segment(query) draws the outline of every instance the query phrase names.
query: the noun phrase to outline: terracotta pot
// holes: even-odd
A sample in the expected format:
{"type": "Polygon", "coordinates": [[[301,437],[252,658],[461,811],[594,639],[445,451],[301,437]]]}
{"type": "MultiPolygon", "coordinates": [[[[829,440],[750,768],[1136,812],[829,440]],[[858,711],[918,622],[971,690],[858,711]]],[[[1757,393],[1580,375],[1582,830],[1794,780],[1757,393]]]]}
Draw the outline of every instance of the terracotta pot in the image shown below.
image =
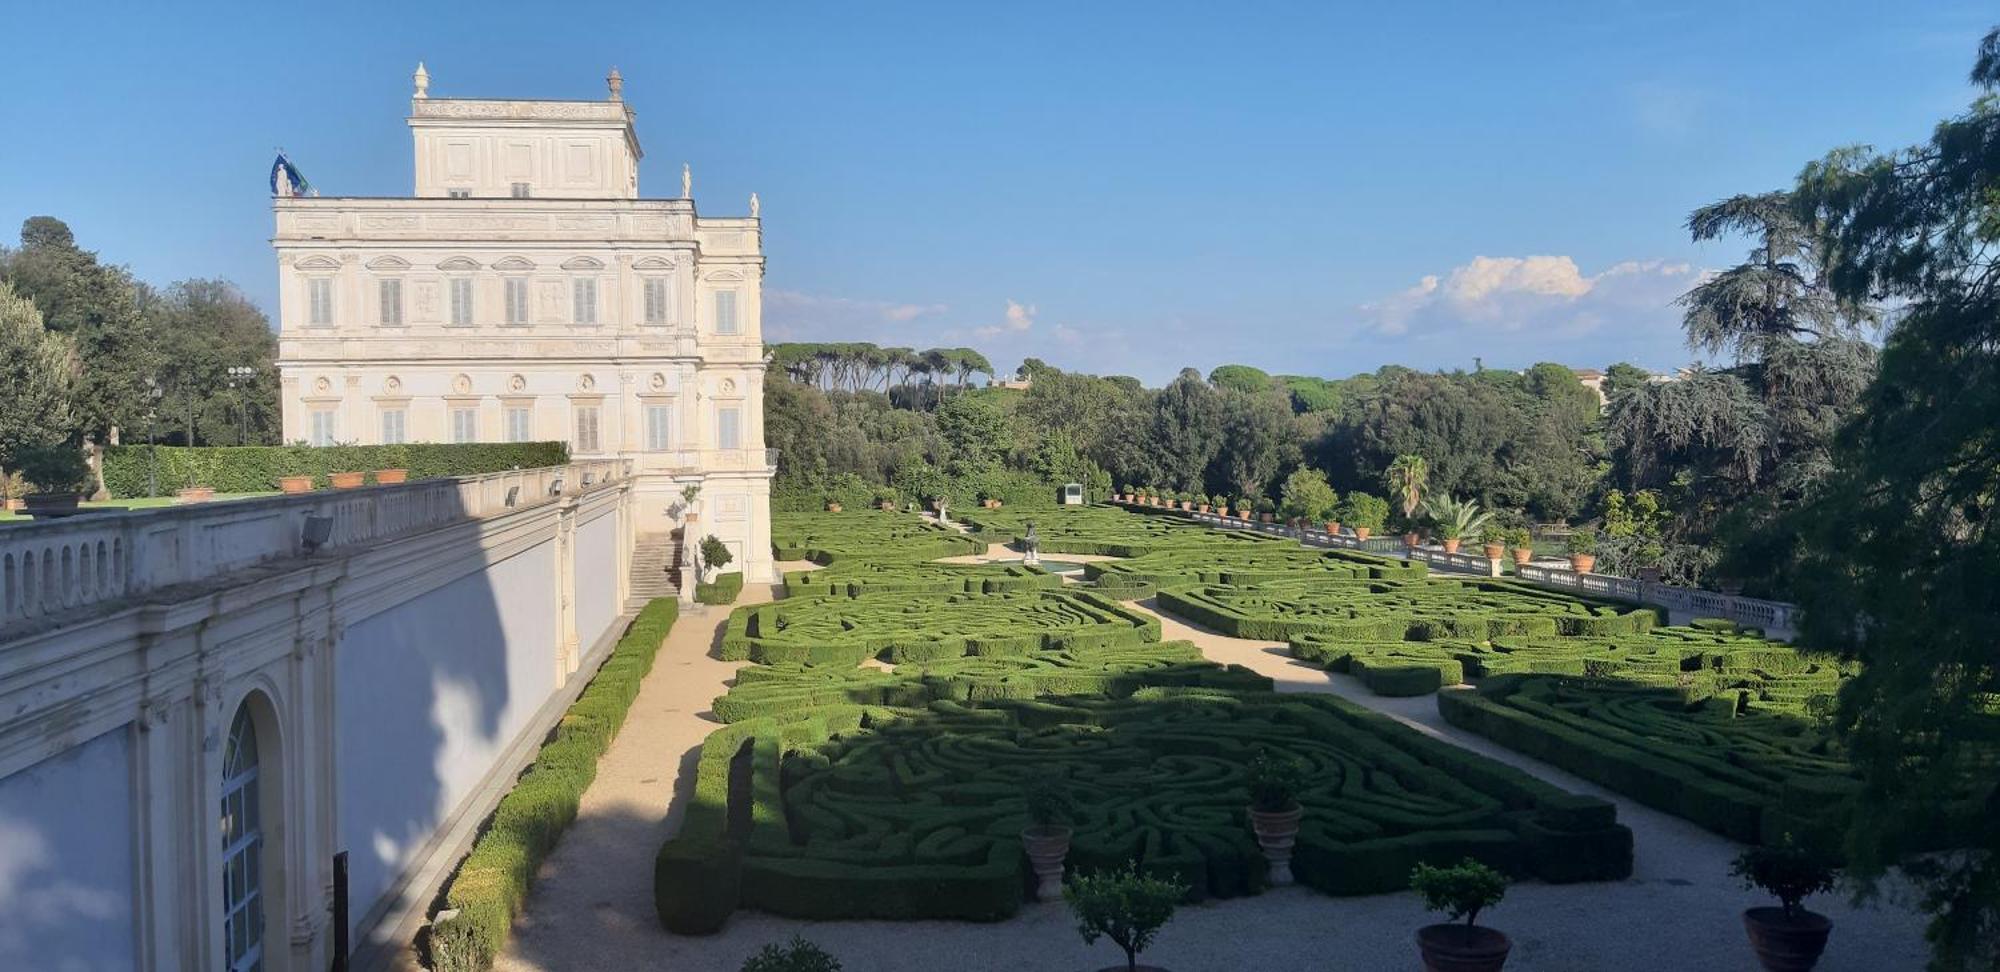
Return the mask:
{"type": "Polygon", "coordinates": [[[1441,544],[1447,554],[1454,554],[1458,553],[1462,543],[1460,539],[1444,539],[1441,544]]]}
{"type": "Polygon", "coordinates": [[[1529,564],[1533,557],[1533,552],[1532,548],[1517,547],[1512,550],[1513,557],[1517,566],[1529,564]]]}
{"type": "Polygon", "coordinates": [[[1802,909],[1796,916],[1787,917],[1781,907],[1767,907],[1748,908],[1743,914],[1744,923],[1754,950],[1762,967],[1770,972],[1808,972],[1815,966],[1825,947],[1833,924],[1824,916],[1802,909]]]}
{"type": "Polygon", "coordinates": [[[1568,559],[1574,572],[1586,574],[1593,571],[1596,559],[1596,555],[1588,554],[1571,554],[1568,559]]]}
{"type": "Polygon", "coordinates": [[[824,505],[827,512],[842,512],[842,504],[835,502],[829,502],[824,505]]]}
{"type": "Polygon", "coordinates": [[[1183,512],[1187,512],[1193,510],[1193,505],[1191,501],[1182,501],[1180,504],[1180,508],[1183,512]]]}
{"type": "Polygon", "coordinates": [[[1274,522],[1274,515],[1269,513],[1265,513],[1260,515],[1261,522],[1269,524],[1274,522]]]}
{"type": "Polygon", "coordinates": [[[1211,508],[1210,504],[1203,503],[1198,505],[1198,511],[1203,514],[1207,514],[1211,512],[1211,508]]]}
{"type": "Polygon", "coordinates": [[[1269,863],[1268,879],[1273,886],[1285,886],[1294,883],[1290,863],[1303,811],[1302,807],[1295,804],[1290,810],[1271,812],[1263,812],[1252,808],[1248,812],[1257,840],[1269,863]]]}
{"type": "Polygon", "coordinates": [[[376,483],[383,485],[407,483],[408,469],[384,469],[376,471],[376,483]]]}
{"type": "Polygon", "coordinates": [[[1422,537],[1418,534],[1413,532],[1404,534],[1402,538],[1404,545],[1408,547],[1414,548],[1420,545],[1422,537]]]}
{"type": "Polygon", "coordinates": [[[1237,516],[1241,519],[1247,521],[1251,519],[1253,515],[1251,510],[1239,510],[1237,516]]]}
{"type": "Polygon", "coordinates": [[[200,503],[212,500],[214,495],[213,487],[199,486],[190,486],[178,490],[176,494],[178,500],[184,503],[200,503]]]}
{"type": "Polygon", "coordinates": [[[1357,542],[1365,542],[1370,538],[1371,532],[1371,528],[1363,527],[1355,527],[1354,530],[1357,542]]]}
{"type": "Polygon", "coordinates": [[[361,472],[331,472],[328,477],[331,484],[335,489],[349,489],[361,487],[365,480],[365,474],[361,472]]]}
{"type": "Polygon", "coordinates": [[[877,504],[880,511],[889,512],[894,512],[895,508],[895,503],[888,501],[884,501],[877,504]]]}
{"type": "Polygon", "coordinates": [[[1341,531],[1341,524],[1337,521],[1325,521],[1324,526],[1325,532],[1331,535],[1339,535],[1341,531]]]}
{"type": "Polygon", "coordinates": [[[1505,545],[1500,543],[1488,543],[1483,545],[1483,552],[1487,560],[1498,560],[1502,558],[1505,552],[1505,545]]]}
{"type": "Polygon", "coordinates": [[[1418,930],[1417,943],[1427,972],[1498,972],[1504,965],[1512,944],[1506,935],[1494,929],[1453,923],[1426,925],[1418,930]]]}
{"type": "Polygon", "coordinates": [[[692,524],[698,522],[699,518],[699,513],[690,511],[684,514],[683,519],[685,524],[692,524]]]}
{"type": "Polygon", "coordinates": [[[9,511],[19,511],[25,508],[25,500],[20,498],[10,498],[5,501],[5,508],[9,511]]]}
{"type": "Polygon", "coordinates": [[[1023,847],[1038,881],[1035,893],[1037,900],[1052,901],[1062,899],[1064,862],[1069,849],[1072,833],[1071,828],[1057,825],[1033,825],[1022,832],[1023,847]]]}
{"type": "Polygon", "coordinates": [[[23,500],[23,511],[32,515],[67,515],[77,513],[81,494],[77,492],[28,493],[23,500]]]}
{"type": "Polygon", "coordinates": [[[283,493],[293,494],[310,492],[315,489],[313,476],[299,475],[281,477],[278,482],[283,493]]]}

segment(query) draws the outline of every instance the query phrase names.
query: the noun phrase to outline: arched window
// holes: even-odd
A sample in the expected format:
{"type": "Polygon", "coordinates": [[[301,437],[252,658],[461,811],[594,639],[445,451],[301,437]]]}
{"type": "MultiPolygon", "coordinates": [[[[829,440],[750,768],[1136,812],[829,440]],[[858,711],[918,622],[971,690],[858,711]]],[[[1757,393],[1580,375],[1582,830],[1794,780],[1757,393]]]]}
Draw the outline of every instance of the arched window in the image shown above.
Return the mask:
{"type": "Polygon", "coordinates": [[[262,884],[263,833],[259,795],[259,761],[256,731],[248,703],[239,707],[231,725],[223,761],[220,820],[223,848],[222,868],[224,915],[223,940],[228,972],[260,972],[263,967],[264,899],[262,884]]]}

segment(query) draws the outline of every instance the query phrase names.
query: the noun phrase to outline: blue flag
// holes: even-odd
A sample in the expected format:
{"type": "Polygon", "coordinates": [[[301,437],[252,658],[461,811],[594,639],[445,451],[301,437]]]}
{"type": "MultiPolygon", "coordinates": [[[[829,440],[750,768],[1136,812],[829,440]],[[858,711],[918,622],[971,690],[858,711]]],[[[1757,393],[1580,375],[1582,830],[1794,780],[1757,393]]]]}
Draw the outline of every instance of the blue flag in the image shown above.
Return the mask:
{"type": "Polygon", "coordinates": [[[278,185],[281,178],[285,179],[291,195],[300,196],[314,194],[311,185],[281,151],[276,157],[270,172],[269,183],[270,191],[274,196],[278,194],[278,185]]]}

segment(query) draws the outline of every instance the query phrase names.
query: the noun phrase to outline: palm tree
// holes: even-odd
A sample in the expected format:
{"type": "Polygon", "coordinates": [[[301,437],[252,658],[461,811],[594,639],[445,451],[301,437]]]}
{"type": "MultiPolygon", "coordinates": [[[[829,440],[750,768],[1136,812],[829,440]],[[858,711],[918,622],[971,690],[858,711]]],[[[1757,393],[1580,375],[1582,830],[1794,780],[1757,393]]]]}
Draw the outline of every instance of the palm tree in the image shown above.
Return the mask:
{"type": "Polygon", "coordinates": [[[1458,540],[1477,533],[1491,520],[1491,514],[1480,509],[1478,503],[1470,499],[1457,500],[1447,495],[1433,498],[1424,504],[1423,510],[1426,517],[1434,524],[1441,540],[1458,540]]]}
{"type": "Polygon", "coordinates": [[[1404,454],[1397,457],[1388,467],[1385,476],[1388,487],[1396,498],[1405,518],[1413,517],[1421,505],[1428,478],[1428,467],[1425,458],[1412,454],[1404,454]]]}

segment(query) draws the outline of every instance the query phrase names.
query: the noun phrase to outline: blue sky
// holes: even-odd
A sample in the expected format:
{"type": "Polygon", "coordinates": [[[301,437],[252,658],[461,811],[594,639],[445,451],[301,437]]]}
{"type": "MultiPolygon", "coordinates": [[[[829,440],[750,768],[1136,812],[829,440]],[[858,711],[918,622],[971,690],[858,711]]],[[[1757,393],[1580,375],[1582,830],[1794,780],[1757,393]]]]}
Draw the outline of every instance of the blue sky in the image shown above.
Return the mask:
{"type": "Polygon", "coordinates": [[[1691,208],[1732,193],[1783,187],[1805,162],[1841,144],[1905,145],[1973,97],[1964,79],[1978,37],[2000,14],[1969,3],[1818,3],[765,3],[31,4],[8,12],[9,57],[1,61],[0,227],[43,213],[67,219],[82,242],[157,284],[195,275],[232,279],[268,309],[274,285],[266,169],[281,145],[325,194],[405,194],[410,190],[409,72],[424,59],[437,96],[601,98],[605,71],[616,64],[640,119],[643,194],[676,195],[681,162],[692,163],[701,210],[737,214],[759,192],[767,232],[767,338],[977,346],[1007,368],[1031,354],[1061,366],[1162,380],[1182,366],[1242,362],[1281,372],[1340,376],[1394,362],[1424,368],[1630,361],[1666,368],[1688,361],[1671,302],[1702,271],[1737,259],[1740,243],[1691,245],[1680,225],[1691,208]]]}

